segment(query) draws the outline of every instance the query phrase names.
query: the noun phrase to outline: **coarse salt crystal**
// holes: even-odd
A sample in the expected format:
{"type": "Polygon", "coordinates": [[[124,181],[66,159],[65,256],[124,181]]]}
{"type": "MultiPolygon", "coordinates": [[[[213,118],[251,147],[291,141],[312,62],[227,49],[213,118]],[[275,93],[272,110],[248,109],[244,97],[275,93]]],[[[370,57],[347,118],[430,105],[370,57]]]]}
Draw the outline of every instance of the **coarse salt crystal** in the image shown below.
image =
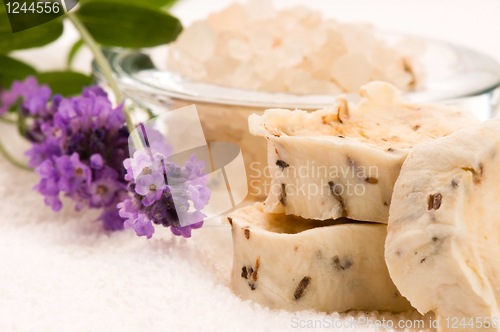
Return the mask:
{"type": "Polygon", "coordinates": [[[301,6],[276,12],[271,0],[251,0],[243,5],[234,3],[220,12],[211,14],[206,21],[196,22],[182,32],[177,41],[169,46],[168,68],[196,80],[232,87],[261,90],[271,92],[286,92],[298,94],[336,94],[359,91],[360,86],[372,80],[382,80],[393,84],[405,92],[416,87],[425,79],[425,71],[419,61],[425,51],[425,45],[412,39],[407,39],[395,45],[390,45],[376,36],[373,26],[369,24],[340,23],[333,19],[322,19],[321,13],[301,6]]]}
{"type": "Polygon", "coordinates": [[[340,24],[340,31],[345,44],[350,53],[360,53],[365,54],[370,54],[376,45],[377,44],[377,40],[374,34],[373,26],[366,24],[354,24],[351,23],[347,24],[340,24]]]}
{"type": "Polygon", "coordinates": [[[234,38],[233,38],[229,41],[228,46],[229,55],[231,58],[245,62],[249,61],[252,57],[253,54],[251,50],[250,46],[248,42],[242,38],[236,38],[238,37],[234,38]]]}
{"type": "Polygon", "coordinates": [[[184,32],[180,35],[175,44],[178,48],[183,50],[192,57],[200,61],[205,61],[214,55],[217,38],[217,35],[213,27],[207,21],[199,21],[192,24],[189,29],[185,29],[184,32]]]}
{"type": "Polygon", "coordinates": [[[254,60],[254,70],[257,75],[266,80],[272,80],[276,75],[278,71],[278,69],[273,60],[269,57],[266,57],[262,56],[264,57],[259,57],[254,60]]]}
{"type": "Polygon", "coordinates": [[[249,0],[245,7],[250,21],[259,21],[263,20],[272,19],[276,17],[276,11],[273,5],[271,0],[249,0]]]}
{"type": "Polygon", "coordinates": [[[187,55],[183,55],[177,62],[179,72],[184,75],[196,80],[203,80],[207,74],[205,65],[201,62],[194,59],[187,55]]]}
{"type": "Polygon", "coordinates": [[[215,56],[229,56],[229,48],[228,46],[234,35],[235,34],[226,31],[222,31],[217,37],[215,53],[215,56]]]}
{"type": "Polygon", "coordinates": [[[260,82],[259,78],[255,74],[253,70],[253,65],[246,63],[242,63],[237,67],[233,73],[231,78],[231,82],[234,87],[246,89],[255,89],[259,86],[260,82]]]}
{"type": "Polygon", "coordinates": [[[208,18],[208,22],[214,27],[214,29],[220,32],[223,31],[237,31],[244,27],[248,20],[248,16],[246,11],[244,7],[237,3],[233,3],[228,7],[220,12],[210,14],[208,18]]]}
{"type": "Polygon", "coordinates": [[[227,84],[231,76],[236,69],[241,63],[238,61],[227,57],[217,56],[207,60],[206,65],[207,75],[205,80],[208,82],[213,82],[213,83],[222,85],[227,84]]]}
{"type": "Polygon", "coordinates": [[[263,56],[270,53],[272,49],[274,43],[274,39],[267,29],[259,28],[251,33],[250,32],[249,43],[254,54],[258,55],[263,56]]]}
{"type": "Polygon", "coordinates": [[[341,57],[335,61],[331,70],[331,75],[339,85],[349,92],[355,92],[361,86],[369,82],[370,80],[371,65],[363,54],[358,53],[354,54],[348,54],[341,57]]]}

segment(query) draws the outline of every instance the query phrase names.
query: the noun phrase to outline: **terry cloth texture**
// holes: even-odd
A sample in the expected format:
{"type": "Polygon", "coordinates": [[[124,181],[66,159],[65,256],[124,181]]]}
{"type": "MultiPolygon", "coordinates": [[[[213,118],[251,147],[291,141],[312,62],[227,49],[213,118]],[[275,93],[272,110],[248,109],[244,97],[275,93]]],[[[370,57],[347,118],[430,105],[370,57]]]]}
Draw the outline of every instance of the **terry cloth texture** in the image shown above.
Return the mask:
{"type": "MultiPolygon", "coordinates": [[[[242,300],[232,293],[229,287],[232,251],[230,226],[210,226],[194,231],[191,240],[173,236],[168,229],[159,227],[151,240],[137,237],[133,231],[109,232],[103,231],[100,224],[93,222],[100,213],[90,210],[75,213],[73,202],[64,199],[64,209],[57,214],[43,204],[43,197],[31,188],[39,181],[36,174],[14,168],[0,156],[0,332],[21,331],[73,331],[111,332],[144,331],[151,332],[218,331],[355,331],[351,327],[336,329],[328,326],[340,319],[348,320],[352,317],[362,317],[373,320],[390,319],[394,321],[422,318],[417,313],[395,314],[366,313],[360,312],[329,315],[307,311],[296,313],[269,310],[251,302],[242,300]]],[[[10,150],[20,155],[28,146],[17,141],[15,131],[2,125],[0,129],[0,137],[10,150]]],[[[384,330],[370,327],[359,331],[375,331],[384,330]]]]}

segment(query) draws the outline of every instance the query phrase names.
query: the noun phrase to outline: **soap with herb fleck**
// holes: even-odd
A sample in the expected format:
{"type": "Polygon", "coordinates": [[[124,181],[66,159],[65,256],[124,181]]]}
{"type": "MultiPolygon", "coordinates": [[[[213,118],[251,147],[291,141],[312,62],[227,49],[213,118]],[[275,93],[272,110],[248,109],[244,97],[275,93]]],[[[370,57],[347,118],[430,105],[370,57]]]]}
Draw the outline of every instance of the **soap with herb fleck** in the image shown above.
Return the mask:
{"type": "Polygon", "coordinates": [[[265,137],[268,141],[268,166],[272,181],[266,202],[266,212],[293,214],[304,218],[322,220],[346,217],[357,220],[387,223],[393,187],[405,159],[413,147],[424,142],[448,135],[460,129],[475,125],[480,122],[470,112],[448,106],[410,103],[403,101],[398,90],[390,84],[372,81],[360,90],[361,100],[356,104],[349,104],[344,97],[339,97],[331,108],[310,112],[298,110],[293,111],[278,109],[267,110],[262,116],[254,115],[249,116],[249,127],[252,134],[265,137]]]}
{"type": "Polygon", "coordinates": [[[402,167],[400,175],[395,185],[389,219],[385,255],[390,274],[401,293],[422,313],[433,311],[441,318],[441,327],[447,327],[446,318],[452,324],[457,320],[466,324],[457,324],[449,330],[481,331],[489,324],[489,330],[498,330],[500,315],[498,304],[500,300],[500,256],[498,252],[500,243],[500,119],[493,119],[474,127],[461,130],[446,137],[423,143],[412,150],[402,167]]]}
{"type": "Polygon", "coordinates": [[[400,312],[412,309],[409,302],[401,296],[389,276],[384,259],[384,244],[387,226],[383,224],[365,223],[342,218],[338,220],[319,221],[305,220],[300,217],[266,213],[261,202],[229,213],[228,219],[231,224],[232,230],[234,253],[231,286],[232,290],[243,299],[249,299],[271,309],[285,309],[290,311],[307,310],[315,310],[323,312],[342,312],[350,310],[374,310],[400,312]]]}

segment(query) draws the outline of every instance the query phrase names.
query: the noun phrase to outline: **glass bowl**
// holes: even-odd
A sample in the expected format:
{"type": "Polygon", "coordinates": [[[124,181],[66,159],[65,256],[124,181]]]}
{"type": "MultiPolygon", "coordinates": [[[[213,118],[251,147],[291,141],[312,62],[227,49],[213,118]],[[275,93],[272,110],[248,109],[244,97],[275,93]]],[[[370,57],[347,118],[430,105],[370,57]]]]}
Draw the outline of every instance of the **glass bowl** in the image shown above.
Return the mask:
{"type": "MultiPolygon", "coordinates": [[[[272,108],[301,109],[311,111],[330,106],[336,97],[332,95],[298,95],[245,90],[197,82],[165,69],[167,46],[151,50],[136,50],[106,49],[105,53],[118,83],[124,94],[138,105],[156,114],[194,104],[196,105],[207,142],[230,142],[238,144],[242,151],[245,162],[250,195],[255,199],[261,199],[267,196],[269,180],[265,173],[267,164],[266,139],[253,136],[248,131],[248,116],[253,113],[262,114],[264,110],[272,108]]],[[[496,96],[500,82],[500,65],[488,56],[466,48],[441,41],[412,37],[425,43],[426,51],[421,61],[426,69],[426,82],[417,90],[403,94],[407,100],[417,102],[439,102],[458,105],[469,109],[482,120],[492,117],[497,103],[496,96]]],[[[94,63],[93,67],[94,75],[99,83],[106,84],[103,74],[94,63]]],[[[383,38],[391,43],[406,36],[388,33],[383,33],[383,38]]],[[[346,94],[350,102],[359,99],[358,94],[346,94]]]]}

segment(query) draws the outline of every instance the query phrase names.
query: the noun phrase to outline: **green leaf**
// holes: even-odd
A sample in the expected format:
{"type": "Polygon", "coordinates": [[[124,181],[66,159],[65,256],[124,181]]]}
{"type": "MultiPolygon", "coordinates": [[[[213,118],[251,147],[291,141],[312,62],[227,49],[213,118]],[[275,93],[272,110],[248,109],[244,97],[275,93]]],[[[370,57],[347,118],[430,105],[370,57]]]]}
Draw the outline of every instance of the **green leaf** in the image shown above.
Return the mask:
{"type": "Polygon", "coordinates": [[[68,55],[67,63],[67,67],[70,68],[72,64],[73,60],[77,53],[80,48],[84,45],[84,41],[81,39],[80,39],[73,45],[68,55]]]}
{"type": "MultiPolygon", "coordinates": [[[[150,7],[166,9],[171,8],[175,3],[179,1],[180,0],[120,0],[121,3],[127,3],[135,5],[146,6],[150,6],[150,7]]],[[[80,0],[80,4],[82,5],[93,0],[80,0]]]]}
{"type": "Polygon", "coordinates": [[[36,70],[32,67],[20,61],[4,55],[0,55],[0,86],[5,88],[9,88],[14,80],[21,80],[25,79],[28,75],[36,75],[36,70]]]}
{"type": "Polygon", "coordinates": [[[62,0],[48,0],[43,2],[39,0],[4,0],[5,7],[2,7],[3,12],[6,12],[12,31],[17,32],[29,29],[46,23],[64,15],[64,11],[60,1],[62,0]],[[7,7],[9,10],[7,13],[7,7]]]}
{"type": "Polygon", "coordinates": [[[56,19],[29,29],[14,33],[11,28],[4,4],[0,4],[0,54],[5,54],[13,50],[24,49],[43,46],[52,42],[59,38],[63,32],[63,24],[61,19],[56,19]]]}
{"type": "Polygon", "coordinates": [[[157,8],[170,7],[177,1],[175,0],[122,0],[122,3],[129,3],[139,5],[148,5],[157,8]]]}
{"type": "Polygon", "coordinates": [[[129,3],[124,3],[120,0],[88,0],[82,4],[77,14],[79,18],[86,27],[97,42],[107,46],[114,46],[132,48],[150,47],[168,43],[176,39],[176,38],[182,30],[182,25],[178,19],[158,9],[152,7],[129,3]]]}
{"type": "Polygon", "coordinates": [[[167,11],[171,9],[178,1],[179,3],[179,0],[171,0],[169,1],[161,7],[163,10],[167,11]]]}
{"type": "Polygon", "coordinates": [[[64,96],[76,95],[81,93],[82,88],[92,84],[92,78],[80,73],[69,71],[54,71],[52,72],[47,72],[39,73],[37,77],[39,84],[48,84],[52,90],[53,93],[58,93],[64,96]]]}

